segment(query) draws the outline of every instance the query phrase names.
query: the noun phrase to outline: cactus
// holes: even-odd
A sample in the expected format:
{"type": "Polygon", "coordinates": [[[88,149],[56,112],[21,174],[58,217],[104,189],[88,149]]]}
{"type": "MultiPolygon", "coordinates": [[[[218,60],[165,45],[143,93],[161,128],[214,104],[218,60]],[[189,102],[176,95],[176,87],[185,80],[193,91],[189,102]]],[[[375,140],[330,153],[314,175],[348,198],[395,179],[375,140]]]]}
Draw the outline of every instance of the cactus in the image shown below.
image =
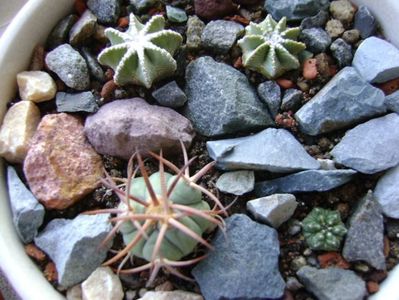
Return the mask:
{"type": "Polygon", "coordinates": [[[182,36],[178,33],[171,30],[164,30],[165,20],[161,15],[154,16],[144,25],[140,23],[134,14],[130,14],[129,23],[129,27],[125,33],[111,28],[105,29],[105,34],[111,42],[111,46],[103,50],[98,57],[98,61],[102,64],[109,66],[115,71],[114,80],[116,84],[123,85],[130,83],[138,84],[150,88],[153,82],[173,74],[178,66],[173,58],[174,53],[180,46],[182,42],[182,36]]]}
{"type": "Polygon", "coordinates": [[[347,231],[344,225],[341,220],[340,215],[338,211],[329,210],[320,208],[314,208],[306,217],[302,222],[303,233],[305,237],[306,241],[310,248],[314,250],[318,250],[335,251],[339,249],[341,241],[343,237],[347,231]]]}
{"type": "Polygon", "coordinates": [[[243,53],[242,61],[245,67],[258,72],[270,79],[274,79],[278,77],[288,70],[296,69],[300,67],[300,63],[297,55],[306,48],[305,44],[297,41],[300,31],[299,27],[287,29],[285,16],[277,23],[269,14],[262,23],[256,24],[251,22],[245,29],[245,36],[237,42],[241,48],[243,53]]]}

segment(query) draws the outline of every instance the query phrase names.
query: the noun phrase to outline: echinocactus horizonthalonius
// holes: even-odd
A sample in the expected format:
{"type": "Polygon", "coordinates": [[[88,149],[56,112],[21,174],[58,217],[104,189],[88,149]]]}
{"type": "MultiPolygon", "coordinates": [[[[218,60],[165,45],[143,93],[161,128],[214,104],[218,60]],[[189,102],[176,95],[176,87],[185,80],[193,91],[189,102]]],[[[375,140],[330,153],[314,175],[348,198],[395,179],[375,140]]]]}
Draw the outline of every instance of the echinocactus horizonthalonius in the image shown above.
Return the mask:
{"type": "Polygon", "coordinates": [[[320,208],[314,208],[306,217],[302,222],[303,233],[305,237],[306,241],[310,248],[314,250],[318,250],[335,251],[339,249],[343,237],[347,231],[341,219],[340,215],[338,211],[329,210],[320,208]]]}
{"type": "Polygon", "coordinates": [[[258,24],[251,22],[245,29],[245,36],[237,42],[241,48],[243,53],[242,60],[245,67],[249,69],[260,73],[270,79],[274,79],[280,76],[285,72],[289,70],[300,68],[300,63],[297,55],[306,48],[305,44],[297,41],[300,31],[300,27],[292,28],[287,28],[286,23],[286,18],[284,17],[277,23],[269,14],[265,20],[258,24]]]}
{"type": "Polygon", "coordinates": [[[115,71],[114,78],[115,83],[119,85],[124,85],[130,83],[142,85],[149,89],[153,82],[168,76],[173,75],[177,67],[176,61],[173,59],[173,55],[180,46],[182,42],[182,36],[178,33],[174,31],[164,29],[165,21],[163,17],[158,15],[154,16],[144,25],[138,20],[134,14],[130,14],[129,21],[129,28],[124,32],[119,31],[112,28],[106,28],[105,34],[111,42],[111,46],[103,50],[98,57],[99,62],[110,67],[115,71]]]}

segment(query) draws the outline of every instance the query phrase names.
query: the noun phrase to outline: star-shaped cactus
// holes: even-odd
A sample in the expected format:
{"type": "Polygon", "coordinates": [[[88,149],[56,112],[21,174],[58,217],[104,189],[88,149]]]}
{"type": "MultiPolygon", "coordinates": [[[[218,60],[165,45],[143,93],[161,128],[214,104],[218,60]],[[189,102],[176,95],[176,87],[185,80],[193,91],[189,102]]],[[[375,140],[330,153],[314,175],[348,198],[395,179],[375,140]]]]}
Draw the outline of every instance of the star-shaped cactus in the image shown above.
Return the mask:
{"type": "Polygon", "coordinates": [[[280,76],[286,71],[299,68],[300,64],[297,55],[306,48],[305,44],[297,41],[300,31],[299,27],[287,29],[285,16],[277,23],[269,14],[262,23],[256,24],[251,22],[245,29],[245,36],[237,42],[243,52],[243,65],[247,68],[258,72],[270,79],[274,79],[280,76]]]}
{"type": "Polygon", "coordinates": [[[182,36],[178,33],[171,30],[164,30],[165,20],[161,15],[154,16],[144,25],[138,20],[134,14],[130,14],[129,28],[124,32],[119,31],[112,28],[106,28],[105,34],[111,42],[111,46],[103,50],[98,57],[99,62],[110,67],[115,70],[114,81],[119,85],[124,85],[129,83],[138,84],[150,88],[153,82],[173,74],[178,66],[173,58],[174,53],[180,46],[182,42],[182,36]]]}

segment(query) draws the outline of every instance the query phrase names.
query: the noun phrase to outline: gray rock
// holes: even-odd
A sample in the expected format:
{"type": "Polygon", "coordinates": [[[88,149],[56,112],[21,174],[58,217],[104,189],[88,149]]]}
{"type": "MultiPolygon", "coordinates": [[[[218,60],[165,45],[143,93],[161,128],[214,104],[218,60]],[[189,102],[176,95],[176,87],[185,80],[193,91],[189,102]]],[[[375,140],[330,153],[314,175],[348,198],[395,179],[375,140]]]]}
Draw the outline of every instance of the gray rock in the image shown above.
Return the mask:
{"type": "Polygon", "coordinates": [[[102,23],[108,24],[115,23],[118,19],[121,11],[120,2],[119,0],[88,0],[87,3],[88,8],[97,16],[99,22],[102,23]]]}
{"type": "Polygon", "coordinates": [[[346,30],[342,35],[342,39],[346,41],[346,42],[350,44],[354,44],[358,42],[360,38],[360,32],[356,29],[346,30]]]}
{"type": "Polygon", "coordinates": [[[363,40],[371,36],[376,32],[377,26],[377,21],[370,11],[366,6],[360,6],[357,11],[355,15],[354,26],[354,28],[360,31],[360,34],[363,40]]]}
{"type": "Polygon", "coordinates": [[[324,52],[327,50],[330,45],[332,41],[330,36],[326,31],[321,28],[311,28],[307,29],[303,29],[300,35],[300,40],[306,44],[308,50],[313,53],[315,54],[319,53],[324,52]]]}
{"type": "Polygon", "coordinates": [[[329,35],[332,39],[334,39],[342,35],[345,30],[344,26],[341,21],[335,19],[331,19],[326,23],[325,30],[329,35]]]}
{"type": "Polygon", "coordinates": [[[225,134],[250,131],[267,127],[274,124],[266,108],[260,101],[246,76],[227,64],[215,62],[211,57],[201,57],[189,64],[186,70],[186,93],[188,100],[184,113],[193,123],[196,130],[201,134],[210,137],[219,136],[225,134]]]}
{"type": "Polygon", "coordinates": [[[227,170],[238,170],[242,169],[253,170],[267,170],[272,172],[283,173],[319,168],[319,163],[306,152],[303,147],[294,137],[291,133],[284,129],[277,129],[269,128],[257,134],[246,137],[213,141],[207,141],[207,147],[210,157],[216,161],[218,167],[227,170]]]}
{"type": "Polygon", "coordinates": [[[47,41],[49,49],[53,49],[67,42],[69,33],[73,25],[77,22],[78,18],[78,16],[73,14],[71,14],[61,20],[53,29],[49,36],[47,41]]]}
{"type": "Polygon", "coordinates": [[[75,50],[68,44],[64,44],[59,46],[47,54],[45,58],[45,61],[49,69],[57,74],[58,76],[67,86],[77,90],[84,90],[88,88],[90,82],[88,69],[87,64],[83,57],[75,50]]]}
{"type": "Polygon", "coordinates": [[[38,229],[41,225],[43,221],[45,213],[45,209],[34,196],[26,187],[20,179],[13,167],[9,166],[7,168],[7,181],[9,198],[13,217],[13,222],[17,232],[23,243],[30,243],[37,234],[38,229]]]}
{"type": "Polygon", "coordinates": [[[283,223],[287,221],[294,213],[298,204],[297,204],[295,196],[291,194],[273,194],[273,195],[266,197],[255,199],[247,202],[246,206],[248,211],[250,211],[256,220],[263,222],[275,228],[277,228],[283,223]]]}
{"type": "Polygon", "coordinates": [[[303,97],[303,92],[297,89],[287,89],[284,94],[284,96],[282,100],[281,109],[283,111],[291,111],[295,112],[301,105],[301,104],[303,97]]]}
{"type": "Polygon", "coordinates": [[[185,10],[175,7],[174,7],[170,5],[166,5],[166,12],[168,20],[172,22],[178,23],[182,23],[187,21],[187,15],[185,11],[185,10]]]}
{"type": "Polygon", "coordinates": [[[69,41],[71,45],[75,46],[81,44],[94,34],[95,30],[95,27],[97,23],[97,18],[90,10],[86,10],[79,19],[72,27],[69,33],[69,41]]]}
{"type": "Polygon", "coordinates": [[[399,153],[397,150],[399,146],[399,117],[395,112],[382,117],[374,119],[359,125],[347,132],[341,141],[333,149],[330,153],[334,156],[334,161],[347,167],[357,170],[362,173],[371,174],[386,170],[399,164],[399,153]]]}
{"type": "Polygon", "coordinates": [[[387,109],[397,113],[399,113],[399,91],[397,91],[385,97],[385,103],[387,107],[387,109]]]}
{"type": "Polygon", "coordinates": [[[90,74],[97,80],[101,82],[105,81],[104,71],[103,70],[99,64],[96,57],[92,54],[91,53],[89,49],[85,47],[84,46],[81,50],[82,55],[86,61],[90,74]]]}
{"type": "Polygon", "coordinates": [[[349,226],[342,253],[344,258],[349,262],[360,261],[364,261],[379,270],[385,270],[384,241],[384,226],[381,206],[373,196],[372,192],[370,190],[367,195],[359,202],[358,206],[349,221],[349,226]]]}
{"type": "Polygon", "coordinates": [[[399,188],[397,183],[399,182],[399,166],[398,166],[391,169],[384,174],[379,180],[375,188],[374,192],[374,196],[381,206],[384,214],[389,217],[399,219],[399,188]]]}
{"type": "Polygon", "coordinates": [[[86,112],[93,113],[97,111],[99,107],[96,101],[96,98],[91,91],[74,94],[59,92],[56,95],[56,100],[57,112],[86,112]]]}
{"type": "Polygon", "coordinates": [[[351,65],[353,57],[352,51],[352,47],[342,39],[338,38],[331,44],[330,49],[334,58],[336,59],[340,68],[342,68],[351,65]]]}
{"type": "Polygon", "coordinates": [[[135,13],[139,13],[140,14],[146,12],[149,8],[154,7],[161,1],[157,0],[130,0],[130,3],[135,13]]]}
{"type": "Polygon", "coordinates": [[[219,229],[212,243],[215,247],[215,251],[211,251],[206,259],[202,261],[193,269],[192,273],[199,285],[204,298],[208,300],[231,299],[279,299],[283,296],[285,285],[278,268],[279,245],[277,233],[273,228],[255,222],[245,215],[241,214],[236,214],[226,219],[226,230],[227,240],[219,229]]]}
{"type": "Polygon", "coordinates": [[[58,281],[61,286],[67,288],[79,283],[84,280],[103,262],[110,247],[111,247],[112,241],[102,247],[98,247],[110,231],[112,227],[108,220],[110,214],[102,214],[100,215],[80,215],[73,220],[65,219],[55,219],[51,221],[35,240],[35,244],[41,249],[46,252],[55,264],[58,274],[58,281]]]}
{"type": "Polygon", "coordinates": [[[367,293],[365,282],[352,271],[338,268],[317,269],[309,266],[303,266],[297,273],[298,278],[304,285],[307,290],[313,294],[320,300],[363,300],[367,293]]]}
{"type": "Polygon", "coordinates": [[[272,15],[274,19],[279,20],[283,17],[286,16],[288,20],[301,20],[307,17],[313,16],[317,14],[321,10],[327,10],[329,6],[329,0],[265,0],[265,10],[272,15]]]}
{"type": "Polygon", "coordinates": [[[320,169],[323,170],[336,170],[335,164],[333,160],[327,159],[317,159],[317,160],[320,164],[320,169]]]}
{"type": "Polygon", "coordinates": [[[279,85],[274,81],[266,81],[258,85],[257,92],[261,100],[267,105],[269,112],[273,118],[277,115],[280,108],[282,99],[281,98],[281,89],[279,85]]]}
{"type": "Polygon", "coordinates": [[[374,83],[381,83],[399,77],[399,50],[394,46],[385,40],[374,37],[370,37],[362,42],[355,53],[352,64],[367,81],[374,83]]]}
{"type": "Polygon", "coordinates": [[[317,15],[309,17],[303,19],[300,26],[302,30],[305,29],[313,28],[318,27],[324,27],[328,20],[329,16],[328,12],[325,10],[320,10],[318,14],[317,12],[317,15]]]}
{"type": "Polygon", "coordinates": [[[235,43],[237,39],[244,30],[243,26],[235,22],[231,21],[219,20],[208,22],[203,31],[201,39],[204,47],[218,53],[227,53],[235,43]]]}
{"type": "Polygon", "coordinates": [[[163,106],[171,107],[173,108],[177,108],[182,106],[186,103],[187,99],[186,95],[184,93],[180,88],[175,81],[173,81],[161,87],[153,92],[152,95],[157,101],[157,102],[163,106]]]}
{"type": "Polygon", "coordinates": [[[383,114],[386,110],[384,102],[385,97],[382,91],[369,84],[351,67],[347,67],[343,69],[328,82],[311,101],[308,102],[294,115],[299,124],[300,130],[305,133],[311,135],[315,135],[340,129],[377,115],[383,114]]]}
{"type": "Polygon", "coordinates": [[[275,193],[281,193],[316,192],[327,191],[342,185],[350,181],[356,173],[355,171],[351,170],[309,170],[271,180],[260,182],[255,185],[255,193],[258,197],[262,197],[274,194],[275,193]]]}
{"type": "Polygon", "coordinates": [[[225,193],[228,193],[236,195],[242,195],[251,191],[254,189],[255,180],[255,176],[253,171],[236,171],[232,172],[228,172],[221,175],[218,179],[216,183],[216,187],[221,191],[225,193]]]}
{"type": "Polygon", "coordinates": [[[205,24],[196,16],[190,16],[187,23],[186,39],[186,43],[187,47],[188,48],[192,50],[198,50],[199,47],[200,49],[201,43],[201,39],[202,33],[205,27],[205,24]]]}

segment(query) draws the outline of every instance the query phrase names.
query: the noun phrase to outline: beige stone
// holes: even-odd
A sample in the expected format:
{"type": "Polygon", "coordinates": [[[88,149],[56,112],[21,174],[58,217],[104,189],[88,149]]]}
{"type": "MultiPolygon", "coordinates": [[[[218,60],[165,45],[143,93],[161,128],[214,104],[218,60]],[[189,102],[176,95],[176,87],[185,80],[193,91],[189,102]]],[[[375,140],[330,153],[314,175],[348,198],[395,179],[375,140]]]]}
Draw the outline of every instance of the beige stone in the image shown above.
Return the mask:
{"type": "Polygon", "coordinates": [[[40,120],[40,111],[34,103],[30,101],[22,101],[13,105],[7,112],[4,118],[0,131],[0,156],[4,157],[7,161],[15,163],[21,163],[23,162],[28,150],[30,141],[35,132],[40,120]]]}
{"type": "Polygon", "coordinates": [[[124,296],[122,285],[118,276],[114,274],[112,270],[108,267],[100,267],[95,270],[81,285],[82,289],[82,296],[83,300],[99,300],[97,299],[106,300],[122,300],[124,296]]]}
{"type": "Polygon", "coordinates": [[[67,290],[66,297],[67,300],[82,300],[82,289],[80,284],[72,287],[67,290]]]}
{"type": "Polygon", "coordinates": [[[168,292],[163,291],[159,291],[155,292],[152,291],[145,293],[143,297],[138,300],[203,300],[204,298],[200,295],[189,292],[181,291],[166,291],[168,292]]]}
{"type": "Polygon", "coordinates": [[[17,74],[17,81],[19,89],[19,93],[22,100],[29,100],[37,103],[50,100],[54,98],[57,91],[57,88],[55,83],[51,76],[47,73],[42,71],[25,71],[17,74]]]}

